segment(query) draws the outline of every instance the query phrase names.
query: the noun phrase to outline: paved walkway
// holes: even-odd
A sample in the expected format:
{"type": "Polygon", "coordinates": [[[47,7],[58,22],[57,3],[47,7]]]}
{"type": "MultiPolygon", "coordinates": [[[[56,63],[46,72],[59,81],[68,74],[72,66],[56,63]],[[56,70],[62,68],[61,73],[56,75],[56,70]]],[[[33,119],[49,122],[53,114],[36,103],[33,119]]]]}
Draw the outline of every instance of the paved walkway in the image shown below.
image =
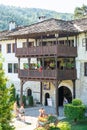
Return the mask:
{"type": "MultiPolygon", "coordinates": [[[[26,108],[25,111],[25,122],[20,121],[16,119],[13,120],[13,125],[15,126],[15,130],[34,130],[35,129],[37,125],[37,121],[39,113],[39,110],[42,106],[40,106],[38,107],[26,108]]],[[[44,109],[45,109],[45,110],[47,114],[54,114],[55,116],[55,108],[47,106],[43,106],[44,109]]],[[[63,113],[63,107],[60,107],[59,110],[59,114],[58,118],[59,120],[63,118],[64,118],[63,113]]]]}

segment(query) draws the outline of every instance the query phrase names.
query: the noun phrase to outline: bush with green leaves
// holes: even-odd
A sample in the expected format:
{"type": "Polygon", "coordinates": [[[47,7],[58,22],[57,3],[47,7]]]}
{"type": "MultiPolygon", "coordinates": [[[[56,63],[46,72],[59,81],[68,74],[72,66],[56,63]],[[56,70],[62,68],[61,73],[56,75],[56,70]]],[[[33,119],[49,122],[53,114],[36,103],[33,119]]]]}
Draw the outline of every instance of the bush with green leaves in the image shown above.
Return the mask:
{"type": "Polygon", "coordinates": [[[26,96],[24,94],[22,98],[24,106],[26,106],[26,96]]]}
{"type": "Polygon", "coordinates": [[[50,123],[49,126],[48,130],[59,130],[61,129],[57,127],[54,123],[50,123]]]}
{"type": "Polygon", "coordinates": [[[0,124],[0,130],[2,130],[1,123],[0,124]]]}
{"type": "Polygon", "coordinates": [[[3,67],[3,59],[1,54],[0,56],[0,121],[2,130],[13,130],[14,129],[12,125],[11,127],[11,123],[10,125],[12,118],[12,113],[13,105],[13,101],[12,103],[10,99],[12,98],[11,97],[11,90],[10,92],[11,88],[9,86],[8,88],[6,87],[7,79],[4,72],[3,67]]]}
{"type": "Polygon", "coordinates": [[[61,130],[71,130],[71,126],[68,122],[64,122],[60,121],[57,125],[57,127],[61,130]]]}
{"type": "Polygon", "coordinates": [[[17,94],[16,97],[17,105],[19,106],[20,105],[19,100],[20,102],[19,94],[17,94]]]}
{"type": "Polygon", "coordinates": [[[82,101],[79,99],[73,99],[72,101],[72,105],[77,106],[82,105],[82,101]]]}
{"type": "Polygon", "coordinates": [[[33,100],[33,96],[28,96],[28,98],[29,106],[33,106],[34,102],[33,100]]]}
{"type": "Polygon", "coordinates": [[[50,123],[54,123],[58,122],[58,121],[57,117],[53,115],[49,115],[48,118],[48,120],[46,120],[50,123]]]}
{"type": "Polygon", "coordinates": [[[13,102],[16,100],[16,90],[14,86],[14,84],[12,84],[11,87],[11,92],[10,90],[11,97],[10,101],[14,101],[13,102]]]}
{"type": "Polygon", "coordinates": [[[34,130],[48,130],[46,128],[39,126],[41,127],[39,127],[34,130]]]}
{"type": "Polygon", "coordinates": [[[73,99],[72,102],[72,104],[65,104],[64,107],[64,113],[66,117],[70,119],[75,121],[76,123],[76,121],[84,118],[85,112],[85,105],[83,105],[81,100],[79,99],[73,99]]]}

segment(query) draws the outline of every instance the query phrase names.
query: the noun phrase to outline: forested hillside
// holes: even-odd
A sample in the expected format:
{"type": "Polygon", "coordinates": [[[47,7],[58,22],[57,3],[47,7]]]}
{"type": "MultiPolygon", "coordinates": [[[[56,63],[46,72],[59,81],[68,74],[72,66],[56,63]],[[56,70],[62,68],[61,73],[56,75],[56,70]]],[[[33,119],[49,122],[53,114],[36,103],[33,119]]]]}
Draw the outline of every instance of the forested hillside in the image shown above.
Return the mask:
{"type": "Polygon", "coordinates": [[[15,21],[18,26],[22,26],[22,25],[24,26],[29,25],[33,23],[38,22],[38,17],[43,16],[47,17],[46,18],[46,19],[51,18],[56,18],[66,20],[71,20],[73,18],[73,14],[67,13],[61,13],[49,10],[42,9],[36,8],[24,8],[9,6],[0,5],[0,30],[4,30],[8,29],[8,25],[10,21],[15,21]]]}

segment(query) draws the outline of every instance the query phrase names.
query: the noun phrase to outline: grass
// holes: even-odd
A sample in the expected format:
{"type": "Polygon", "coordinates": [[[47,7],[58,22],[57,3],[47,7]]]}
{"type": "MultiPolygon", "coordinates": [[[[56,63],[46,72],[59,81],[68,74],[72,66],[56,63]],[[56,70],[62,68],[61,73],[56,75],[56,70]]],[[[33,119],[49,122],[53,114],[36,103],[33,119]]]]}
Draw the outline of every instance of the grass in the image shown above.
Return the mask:
{"type": "Polygon", "coordinates": [[[66,118],[61,121],[66,121],[70,123],[71,125],[71,130],[87,130],[87,117],[84,119],[76,122],[76,123],[67,119],[68,118],[66,118]]]}

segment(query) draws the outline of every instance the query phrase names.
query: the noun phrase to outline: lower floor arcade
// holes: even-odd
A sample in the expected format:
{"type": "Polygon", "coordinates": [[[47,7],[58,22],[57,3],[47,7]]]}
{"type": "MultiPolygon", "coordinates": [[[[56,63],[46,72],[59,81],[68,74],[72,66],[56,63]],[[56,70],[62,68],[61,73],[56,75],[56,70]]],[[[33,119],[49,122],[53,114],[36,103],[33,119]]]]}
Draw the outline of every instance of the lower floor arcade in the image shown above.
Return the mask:
{"type": "MultiPolygon", "coordinates": [[[[55,82],[50,82],[46,81],[42,82],[39,83],[37,89],[36,87],[36,91],[34,87],[27,87],[25,94],[26,96],[30,96],[32,95],[35,101],[46,106],[54,106],[56,110],[56,114],[58,114],[58,108],[59,106],[63,106],[63,103],[64,97],[68,100],[69,104],[75,96],[75,84],[74,82],[76,81],[66,80],[62,80],[64,81],[60,81],[57,85],[58,85],[56,89],[55,82]]],[[[22,83],[21,87],[21,91],[20,100],[22,102],[21,96],[22,98],[24,88],[28,81],[27,81],[23,83],[22,83]]]]}

